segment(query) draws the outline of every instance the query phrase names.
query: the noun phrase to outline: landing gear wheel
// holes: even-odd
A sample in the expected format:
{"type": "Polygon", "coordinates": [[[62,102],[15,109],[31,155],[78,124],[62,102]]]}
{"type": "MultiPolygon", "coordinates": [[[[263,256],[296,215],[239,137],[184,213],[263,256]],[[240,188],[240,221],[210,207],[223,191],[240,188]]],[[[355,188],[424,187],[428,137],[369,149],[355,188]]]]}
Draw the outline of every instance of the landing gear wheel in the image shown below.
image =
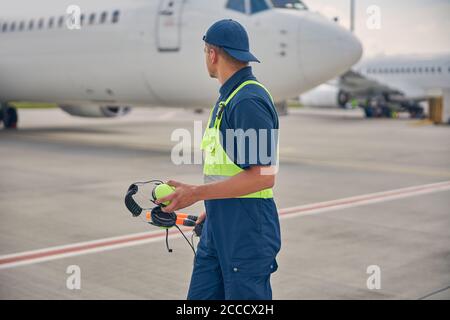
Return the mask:
{"type": "Polygon", "coordinates": [[[389,118],[393,118],[392,113],[392,112],[391,108],[387,107],[388,106],[383,106],[381,112],[383,117],[389,118]]]}
{"type": "Polygon", "coordinates": [[[347,93],[341,90],[338,94],[338,104],[340,108],[346,108],[346,106],[350,99],[350,95],[347,93]]]}
{"type": "Polygon", "coordinates": [[[364,108],[364,111],[366,118],[372,118],[374,116],[374,112],[373,107],[368,106],[364,108]]]}
{"type": "Polygon", "coordinates": [[[410,116],[411,118],[416,119],[423,119],[424,117],[424,112],[423,108],[419,107],[414,107],[416,108],[412,108],[409,110],[410,116]]]}
{"type": "Polygon", "coordinates": [[[277,112],[279,116],[284,116],[288,115],[288,105],[286,101],[282,101],[282,102],[275,103],[275,107],[277,112]]]}
{"type": "Polygon", "coordinates": [[[17,128],[18,116],[18,114],[16,108],[12,107],[10,107],[6,105],[2,107],[1,111],[1,115],[3,123],[5,129],[13,129],[17,128]]]}

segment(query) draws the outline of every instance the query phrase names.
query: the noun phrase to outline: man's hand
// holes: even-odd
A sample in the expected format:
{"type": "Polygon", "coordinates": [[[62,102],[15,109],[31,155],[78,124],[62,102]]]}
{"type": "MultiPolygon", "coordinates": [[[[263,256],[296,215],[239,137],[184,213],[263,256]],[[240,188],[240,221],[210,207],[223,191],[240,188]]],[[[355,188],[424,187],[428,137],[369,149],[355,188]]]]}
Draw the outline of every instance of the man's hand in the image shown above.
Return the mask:
{"type": "Polygon", "coordinates": [[[198,217],[196,223],[197,224],[201,224],[206,218],[206,213],[204,210],[198,217]]]}
{"type": "Polygon", "coordinates": [[[272,188],[275,182],[276,167],[264,166],[253,166],[225,180],[210,183],[197,186],[185,184],[171,180],[166,183],[176,188],[175,192],[165,197],[159,199],[155,202],[159,204],[170,200],[170,205],[161,208],[165,212],[171,212],[188,207],[198,201],[204,200],[236,198],[242,196],[268,188],[272,188]]]}
{"type": "Polygon", "coordinates": [[[169,185],[176,188],[174,192],[167,196],[159,199],[155,202],[158,204],[168,201],[170,201],[169,205],[161,208],[165,212],[173,212],[177,210],[185,208],[191,205],[200,200],[196,193],[196,186],[184,184],[176,181],[171,180],[166,183],[169,185]]]}

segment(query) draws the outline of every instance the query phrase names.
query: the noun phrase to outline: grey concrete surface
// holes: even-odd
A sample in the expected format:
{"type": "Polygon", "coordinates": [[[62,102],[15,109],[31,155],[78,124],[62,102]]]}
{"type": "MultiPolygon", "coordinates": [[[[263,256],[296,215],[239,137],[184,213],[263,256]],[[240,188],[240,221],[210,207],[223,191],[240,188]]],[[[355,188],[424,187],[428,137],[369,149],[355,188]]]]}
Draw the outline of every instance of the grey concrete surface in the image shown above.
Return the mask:
{"type": "MultiPolygon", "coordinates": [[[[136,110],[127,117],[119,119],[76,119],[56,110],[20,110],[20,130],[0,131],[0,255],[152,230],[148,226],[130,217],[123,205],[124,193],[131,182],[148,178],[173,179],[190,183],[201,183],[201,165],[176,166],[170,161],[171,149],[177,143],[171,140],[171,133],[177,128],[193,129],[195,120],[206,121],[207,113],[198,115],[191,111],[159,108],[150,110],[136,110]]],[[[445,191],[396,200],[281,220],[283,245],[278,260],[280,268],[272,277],[274,299],[450,299],[450,191],[445,191]],[[368,265],[378,265],[381,269],[381,290],[369,290],[366,285],[368,265]]],[[[365,120],[359,111],[300,109],[281,119],[281,165],[275,191],[278,208],[283,208],[381,191],[450,180],[450,127],[424,125],[414,120],[365,120]]],[[[182,238],[170,240],[174,253],[168,255],[164,241],[0,270],[0,299],[185,299],[194,256],[182,238]],[[66,289],[66,267],[74,264],[81,267],[81,290],[66,289]]],[[[203,208],[200,203],[186,211],[197,215],[203,208]]]]}

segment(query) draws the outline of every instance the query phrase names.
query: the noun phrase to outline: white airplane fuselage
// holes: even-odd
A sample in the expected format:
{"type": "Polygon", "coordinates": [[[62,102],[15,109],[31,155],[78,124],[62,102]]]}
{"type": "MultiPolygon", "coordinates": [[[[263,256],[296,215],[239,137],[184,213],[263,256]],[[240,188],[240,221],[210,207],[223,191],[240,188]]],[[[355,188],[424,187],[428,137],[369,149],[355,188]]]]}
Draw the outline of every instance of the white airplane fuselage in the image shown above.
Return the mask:
{"type": "Polygon", "coordinates": [[[404,97],[411,100],[421,100],[429,97],[440,96],[443,91],[450,89],[450,54],[436,54],[432,55],[408,55],[379,57],[361,61],[354,69],[370,79],[374,79],[381,83],[398,90],[403,93],[404,97]]]}
{"type": "MultiPolygon", "coordinates": [[[[350,96],[362,98],[385,94],[390,96],[394,100],[415,102],[425,100],[433,97],[444,96],[446,101],[450,88],[450,54],[435,54],[431,55],[413,55],[387,56],[365,59],[358,63],[352,69],[369,80],[375,80],[372,84],[361,80],[360,83],[355,83],[354,91],[347,92],[350,96]]],[[[340,95],[346,94],[345,89],[340,88],[338,79],[333,79],[303,94],[300,99],[306,105],[314,107],[341,107],[346,104],[340,99],[340,95]]]]}
{"type": "Polygon", "coordinates": [[[321,16],[308,10],[272,9],[253,14],[245,14],[225,8],[226,0],[155,0],[151,1],[137,0],[130,1],[82,0],[75,1],[85,16],[85,22],[78,31],[56,26],[56,19],[65,14],[67,8],[74,1],[60,0],[44,0],[30,10],[14,2],[0,4],[0,102],[21,101],[52,102],[60,105],[87,106],[119,105],[136,106],[202,107],[210,105],[217,97],[220,84],[216,80],[210,79],[205,66],[202,36],[213,22],[225,18],[232,18],[242,23],[249,33],[251,50],[263,63],[254,65],[254,73],[271,91],[276,101],[282,101],[307,90],[342,73],[359,60],[362,50],[359,41],[347,31],[321,16]],[[102,12],[108,12],[108,21],[115,10],[121,12],[117,23],[88,23],[90,13],[96,13],[96,20],[102,12]],[[39,18],[44,18],[44,27],[38,30],[37,25],[39,18]],[[26,29],[30,20],[35,22],[33,31],[26,29]],[[52,27],[48,26],[49,17],[55,17],[55,23],[52,27]],[[25,26],[24,30],[17,30],[21,20],[25,26]],[[10,31],[12,20],[16,23],[15,30],[10,31]],[[5,22],[7,30],[2,32],[1,27],[5,22]]]}

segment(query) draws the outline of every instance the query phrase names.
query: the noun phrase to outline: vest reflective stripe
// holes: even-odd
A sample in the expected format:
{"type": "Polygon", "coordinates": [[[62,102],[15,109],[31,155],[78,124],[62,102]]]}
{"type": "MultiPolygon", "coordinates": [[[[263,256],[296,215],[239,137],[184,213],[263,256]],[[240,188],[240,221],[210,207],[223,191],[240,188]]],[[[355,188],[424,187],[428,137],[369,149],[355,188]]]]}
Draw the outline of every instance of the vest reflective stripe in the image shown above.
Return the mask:
{"type": "Polygon", "coordinates": [[[214,182],[223,181],[230,178],[229,176],[211,175],[204,175],[204,183],[210,183],[214,182]]]}
{"type": "MultiPolygon", "coordinates": [[[[201,148],[204,152],[204,164],[203,168],[204,178],[204,182],[207,183],[218,181],[222,181],[231,177],[243,171],[240,167],[235,164],[228,156],[226,152],[223,148],[220,141],[220,126],[222,118],[223,110],[237,93],[246,86],[252,84],[261,86],[269,95],[273,103],[273,99],[268,90],[263,85],[256,81],[251,80],[244,82],[230,94],[225,101],[221,101],[214,120],[214,125],[210,128],[214,107],[212,108],[208,122],[201,145],[201,148]]],[[[239,198],[271,198],[274,196],[271,187],[257,192],[242,196],[239,198]]]]}

